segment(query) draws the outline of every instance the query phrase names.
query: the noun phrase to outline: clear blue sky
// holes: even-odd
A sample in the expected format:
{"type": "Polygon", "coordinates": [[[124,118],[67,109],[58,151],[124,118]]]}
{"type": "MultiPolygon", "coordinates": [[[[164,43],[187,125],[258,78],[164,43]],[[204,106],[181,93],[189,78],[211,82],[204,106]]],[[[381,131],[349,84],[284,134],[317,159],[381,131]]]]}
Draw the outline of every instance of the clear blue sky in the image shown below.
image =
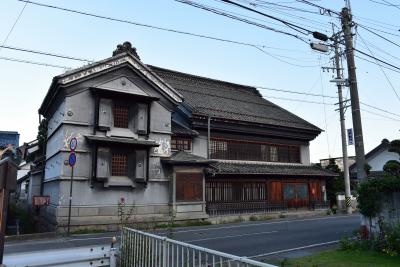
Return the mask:
{"type": "MultiPolygon", "coordinates": [[[[110,56],[117,44],[128,40],[135,46],[144,63],[237,83],[333,96],[337,95],[336,86],[328,81],[332,78],[332,73],[321,72],[320,66],[331,66],[329,59],[333,56],[313,52],[307,44],[296,39],[227,18],[171,0],[136,1],[74,0],[37,0],[44,3],[162,27],[268,46],[265,51],[273,56],[260,52],[255,48],[182,35],[84,16],[28,4],[7,40],[6,45],[45,51],[95,60],[100,60],[110,56]]],[[[63,69],[7,61],[0,58],[0,85],[2,109],[0,120],[0,130],[15,130],[21,133],[21,142],[33,140],[37,134],[38,118],[37,111],[50,85],[53,76],[63,73],[63,69]]],[[[267,99],[293,112],[324,130],[311,144],[311,160],[316,163],[320,158],[341,155],[339,117],[335,106],[328,104],[337,102],[336,99],[291,94],[259,89],[267,99]],[[303,101],[324,102],[328,105],[307,103],[303,101]],[[282,100],[275,97],[297,99],[301,101],[282,100]]],[[[360,101],[400,115],[400,102],[378,66],[356,58],[360,101]]],[[[400,9],[375,3],[368,0],[353,0],[351,4],[356,22],[377,29],[379,33],[399,44],[400,9]]],[[[400,137],[400,117],[362,106],[362,118],[366,153],[378,145],[383,138],[394,139],[400,137]],[[366,111],[382,114],[393,119],[371,114],[366,111]]],[[[258,10],[292,22],[311,30],[316,30],[331,34],[331,21],[340,26],[338,18],[287,9],[277,9],[277,6],[265,4],[265,8],[258,6],[258,10]]],[[[374,55],[400,67],[400,48],[358,27],[358,31],[374,55]]],[[[5,39],[25,4],[14,0],[1,0],[0,45],[5,39]]],[[[0,48],[0,57],[9,57],[71,67],[82,66],[81,62],[19,52],[0,48]]],[[[197,2],[247,16],[258,22],[278,29],[295,33],[278,22],[213,0],[197,2]]],[[[271,2],[319,13],[318,8],[288,0],[271,2]]],[[[310,1],[338,11],[344,6],[344,1],[310,1]]],[[[396,92],[400,94],[399,78],[400,74],[389,70],[385,71],[396,92]]],[[[356,48],[370,53],[360,37],[356,37],[356,48]]],[[[346,113],[346,127],[352,129],[351,114],[349,109],[346,113]]],[[[354,155],[354,148],[350,145],[349,153],[354,155]]],[[[400,5],[398,0],[390,1],[400,5]]]]}

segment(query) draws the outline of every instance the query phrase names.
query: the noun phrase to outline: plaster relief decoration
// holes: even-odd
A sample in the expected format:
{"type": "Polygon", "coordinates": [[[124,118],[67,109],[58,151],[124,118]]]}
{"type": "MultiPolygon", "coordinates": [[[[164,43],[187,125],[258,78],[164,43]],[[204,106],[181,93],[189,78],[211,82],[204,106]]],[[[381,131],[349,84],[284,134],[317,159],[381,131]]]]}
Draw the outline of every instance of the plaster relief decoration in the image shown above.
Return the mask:
{"type": "Polygon", "coordinates": [[[67,130],[65,133],[64,139],[63,142],[64,142],[63,149],[65,149],[69,150],[70,142],[73,137],[77,138],[78,144],[82,144],[84,140],[84,138],[82,134],[81,133],[77,133],[70,131],[67,130]]]}
{"type": "Polygon", "coordinates": [[[82,71],[69,75],[68,75],[60,80],[60,84],[65,84],[88,76],[111,68],[122,64],[126,62],[130,63],[133,66],[143,74],[147,78],[154,83],[166,93],[173,99],[179,103],[181,103],[182,99],[178,93],[167,84],[163,83],[152,71],[142,64],[135,61],[138,59],[134,59],[130,56],[126,56],[116,59],[94,66],[90,68],[83,69],[82,71]]]}
{"type": "Polygon", "coordinates": [[[168,139],[164,138],[160,138],[156,140],[155,140],[158,145],[159,143],[159,146],[153,148],[153,154],[162,155],[167,155],[169,156],[171,152],[170,142],[168,139]]]}

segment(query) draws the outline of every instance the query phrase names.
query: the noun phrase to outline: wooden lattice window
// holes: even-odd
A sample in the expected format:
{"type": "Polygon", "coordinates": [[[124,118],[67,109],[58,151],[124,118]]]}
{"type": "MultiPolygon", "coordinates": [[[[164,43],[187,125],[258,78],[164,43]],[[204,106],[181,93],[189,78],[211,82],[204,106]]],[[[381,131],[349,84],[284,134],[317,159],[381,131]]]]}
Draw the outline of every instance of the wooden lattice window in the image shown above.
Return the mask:
{"type": "Polygon", "coordinates": [[[257,161],[276,162],[281,162],[300,163],[300,147],[296,145],[273,144],[265,142],[253,141],[248,141],[217,138],[213,138],[211,141],[210,154],[211,158],[216,159],[239,160],[257,161]]]}
{"type": "Polygon", "coordinates": [[[111,166],[112,172],[112,176],[128,176],[128,158],[127,154],[121,153],[112,153],[112,162],[111,166]]]}
{"type": "Polygon", "coordinates": [[[191,140],[187,138],[172,137],[171,140],[171,150],[177,150],[182,151],[187,150],[191,150],[191,140]]]}
{"type": "Polygon", "coordinates": [[[128,128],[129,124],[129,106],[125,105],[123,105],[115,104],[114,109],[113,107],[114,126],[114,127],[123,128],[128,128]]]}

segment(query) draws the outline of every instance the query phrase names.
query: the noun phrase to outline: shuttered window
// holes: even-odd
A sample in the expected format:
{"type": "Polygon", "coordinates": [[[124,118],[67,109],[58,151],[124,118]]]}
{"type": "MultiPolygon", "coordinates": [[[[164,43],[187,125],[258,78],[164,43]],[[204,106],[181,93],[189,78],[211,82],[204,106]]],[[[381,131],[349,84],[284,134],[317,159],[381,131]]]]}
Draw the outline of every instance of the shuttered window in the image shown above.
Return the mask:
{"type": "Polygon", "coordinates": [[[203,200],[203,173],[176,173],[176,201],[184,202],[199,201],[203,200]]]}

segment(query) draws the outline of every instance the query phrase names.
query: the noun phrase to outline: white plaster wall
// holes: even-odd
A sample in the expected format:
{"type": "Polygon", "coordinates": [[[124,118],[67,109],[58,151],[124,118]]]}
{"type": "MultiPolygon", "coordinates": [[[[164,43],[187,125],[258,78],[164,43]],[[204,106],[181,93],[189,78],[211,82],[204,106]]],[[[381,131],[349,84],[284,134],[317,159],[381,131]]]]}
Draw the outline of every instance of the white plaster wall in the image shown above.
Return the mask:
{"type": "Polygon", "coordinates": [[[45,170],[45,180],[52,179],[50,178],[55,178],[61,176],[62,172],[63,165],[64,159],[62,153],[58,154],[46,161],[45,170]]]}
{"type": "Polygon", "coordinates": [[[55,112],[54,112],[53,116],[49,119],[48,124],[48,136],[50,136],[57,128],[63,121],[65,116],[65,99],[59,106],[55,112]]]}
{"type": "Polygon", "coordinates": [[[192,146],[192,154],[206,158],[207,158],[207,136],[199,136],[194,138],[193,137],[192,146]]]}
{"type": "MultiPolygon", "coordinates": [[[[74,181],[73,186],[73,197],[72,204],[75,206],[103,206],[114,205],[116,206],[121,197],[124,197],[127,205],[135,204],[135,205],[168,204],[169,200],[169,182],[149,182],[145,188],[143,185],[138,185],[138,187],[133,189],[129,187],[123,187],[119,188],[115,187],[111,188],[106,188],[98,187],[90,188],[88,181],[74,181]]],[[[60,201],[60,205],[68,205],[68,201],[70,181],[66,180],[61,181],[60,201]]]]}
{"type": "Polygon", "coordinates": [[[65,102],[65,115],[64,117],[66,122],[73,122],[89,124],[93,124],[94,112],[94,101],[90,91],[86,90],[73,95],[66,97],[65,102]]]}
{"type": "Polygon", "coordinates": [[[155,131],[171,133],[171,113],[164,107],[159,103],[154,101],[151,105],[150,118],[151,118],[150,125],[150,131],[155,131]]]}
{"type": "Polygon", "coordinates": [[[312,164],[310,163],[310,154],[309,145],[301,145],[300,148],[300,160],[301,164],[308,165],[312,164]]]}

